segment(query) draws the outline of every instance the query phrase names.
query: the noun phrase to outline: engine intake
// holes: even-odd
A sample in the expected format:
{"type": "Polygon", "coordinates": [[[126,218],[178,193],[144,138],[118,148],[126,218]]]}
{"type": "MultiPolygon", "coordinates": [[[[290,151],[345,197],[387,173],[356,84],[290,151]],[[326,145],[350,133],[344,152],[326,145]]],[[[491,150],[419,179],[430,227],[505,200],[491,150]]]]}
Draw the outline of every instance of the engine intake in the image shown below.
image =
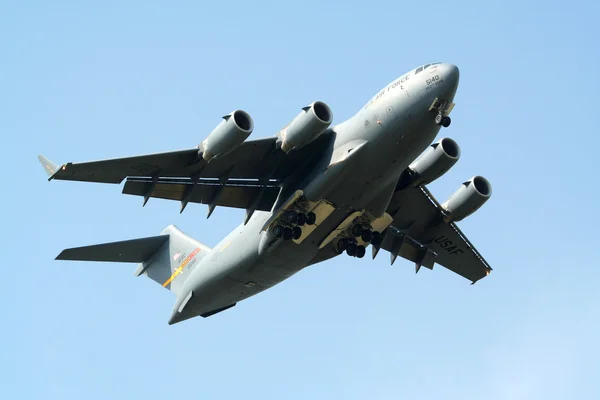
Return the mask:
{"type": "Polygon", "coordinates": [[[287,153],[293,149],[301,148],[314,140],[324,132],[330,125],[333,119],[333,115],[331,109],[324,102],[316,101],[308,106],[302,108],[302,111],[280,132],[282,143],[281,149],[287,153]]]}
{"type": "Polygon", "coordinates": [[[423,184],[429,184],[443,175],[459,160],[461,153],[459,145],[453,140],[449,138],[442,138],[441,140],[433,144],[416,160],[409,166],[412,177],[411,185],[416,186],[423,184]]]}
{"type": "Polygon", "coordinates": [[[230,153],[242,144],[252,132],[255,124],[249,114],[241,110],[236,110],[223,117],[223,121],[203,140],[199,147],[202,154],[202,158],[209,163],[213,158],[218,158],[230,153]]]}
{"type": "Polygon", "coordinates": [[[442,205],[442,209],[447,213],[447,221],[460,221],[473,213],[477,210],[491,197],[492,191],[492,187],[488,180],[481,176],[475,176],[469,180],[463,183],[455,193],[450,196],[446,202],[442,205]]]}

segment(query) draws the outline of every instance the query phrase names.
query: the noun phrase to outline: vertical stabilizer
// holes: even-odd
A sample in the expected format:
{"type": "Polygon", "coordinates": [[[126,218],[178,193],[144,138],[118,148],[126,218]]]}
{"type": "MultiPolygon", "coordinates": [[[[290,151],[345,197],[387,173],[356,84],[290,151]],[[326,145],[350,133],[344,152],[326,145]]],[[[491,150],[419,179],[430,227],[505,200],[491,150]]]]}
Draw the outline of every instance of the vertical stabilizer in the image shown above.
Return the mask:
{"type": "Polygon", "coordinates": [[[160,235],[169,235],[169,239],[156,253],[153,257],[139,265],[136,271],[136,275],[144,274],[162,286],[177,294],[185,281],[198,262],[207,254],[211,248],[183,233],[180,229],[173,225],[166,227],[160,235]]]}

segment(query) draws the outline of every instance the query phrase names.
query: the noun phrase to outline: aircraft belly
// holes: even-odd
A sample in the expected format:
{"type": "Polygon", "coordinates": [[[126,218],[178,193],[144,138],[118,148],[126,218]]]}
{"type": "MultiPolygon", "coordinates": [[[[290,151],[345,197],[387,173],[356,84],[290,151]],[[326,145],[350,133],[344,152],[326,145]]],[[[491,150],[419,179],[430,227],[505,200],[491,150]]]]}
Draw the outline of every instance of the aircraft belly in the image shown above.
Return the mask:
{"type": "MultiPolygon", "coordinates": [[[[268,228],[275,220],[271,212],[256,212],[246,225],[241,225],[216,247],[195,270],[206,264],[205,272],[196,277],[192,308],[198,315],[235,303],[261,292],[289,278],[310,264],[322,247],[329,244],[346,224],[351,223],[365,211],[372,213],[371,217],[376,218],[382,217],[387,205],[386,199],[402,171],[431,143],[438,131],[437,126],[422,125],[420,116],[409,123],[395,125],[396,132],[388,132],[359,145],[360,150],[332,167],[344,167],[334,173],[317,177],[318,182],[312,188],[325,188],[326,192],[313,191],[315,211],[321,205],[325,210],[319,220],[298,240],[275,239],[268,228]],[[264,240],[274,243],[269,251],[259,251],[264,240]],[[402,128],[408,133],[401,135],[402,128]]],[[[291,198],[296,199],[300,195],[296,191],[291,198]]],[[[357,148],[356,144],[349,144],[349,148],[357,148]]],[[[282,212],[278,209],[275,214],[282,212]]]]}

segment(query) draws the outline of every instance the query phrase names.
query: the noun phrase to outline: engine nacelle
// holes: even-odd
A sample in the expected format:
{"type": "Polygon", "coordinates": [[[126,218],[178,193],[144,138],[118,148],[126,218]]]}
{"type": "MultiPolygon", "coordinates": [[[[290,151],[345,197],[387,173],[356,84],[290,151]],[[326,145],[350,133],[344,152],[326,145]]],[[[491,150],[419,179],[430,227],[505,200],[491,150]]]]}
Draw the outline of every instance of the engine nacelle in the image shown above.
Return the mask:
{"type": "Polygon", "coordinates": [[[252,132],[254,127],[253,121],[249,114],[241,110],[236,110],[223,117],[223,121],[203,140],[199,147],[203,159],[208,162],[215,158],[221,157],[229,153],[234,150],[244,142],[252,132]]]}
{"type": "Polygon", "coordinates": [[[317,138],[329,127],[333,119],[332,111],[326,104],[320,101],[315,101],[310,105],[302,108],[302,111],[293,119],[291,123],[280,132],[282,143],[281,149],[286,153],[294,149],[301,148],[317,138]]]}
{"type": "Polygon", "coordinates": [[[491,196],[492,192],[492,187],[488,180],[480,176],[475,176],[468,181],[463,183],[457,191],[449,197],[447,201],[442,206],[443,210],[447,213],[448,221],[459,221],[470,215],[480,208],[491,196]]]}
{"type": "Polygon", "coordinates": [[[416,160],[409,166],[412,177],[411,185],[415,186],[423,184],[429,184],[443,175],[459,160],[461,153],[459,145],[453,140],[449,138],[442,138],[441,140],[433,144],[416,160]]]}

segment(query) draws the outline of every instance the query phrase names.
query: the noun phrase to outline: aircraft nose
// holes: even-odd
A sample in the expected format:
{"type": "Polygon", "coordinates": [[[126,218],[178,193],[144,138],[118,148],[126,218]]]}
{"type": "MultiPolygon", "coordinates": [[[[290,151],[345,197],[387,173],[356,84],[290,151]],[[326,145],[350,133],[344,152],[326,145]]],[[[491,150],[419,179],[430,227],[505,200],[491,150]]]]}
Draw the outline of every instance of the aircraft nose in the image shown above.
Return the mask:
{"type": "Polygon", "coordinates": [[[444,98],[448,101],[452,101],[457,91],[460,75],[459,68],[455,65],[447,63],[443,63],[443,64],[439,66],[439,74],[443,79],[443,84],[440,88],[439,92],[440,97],[444,98]]]}
{"type": "Polygon", "coordinates": [[[459,82],[460,74],[459,68],[455,65],[451,64],[444,64],[444,78],[447,83],[447,86],[451,89],[456,90],[459,82]]]}

